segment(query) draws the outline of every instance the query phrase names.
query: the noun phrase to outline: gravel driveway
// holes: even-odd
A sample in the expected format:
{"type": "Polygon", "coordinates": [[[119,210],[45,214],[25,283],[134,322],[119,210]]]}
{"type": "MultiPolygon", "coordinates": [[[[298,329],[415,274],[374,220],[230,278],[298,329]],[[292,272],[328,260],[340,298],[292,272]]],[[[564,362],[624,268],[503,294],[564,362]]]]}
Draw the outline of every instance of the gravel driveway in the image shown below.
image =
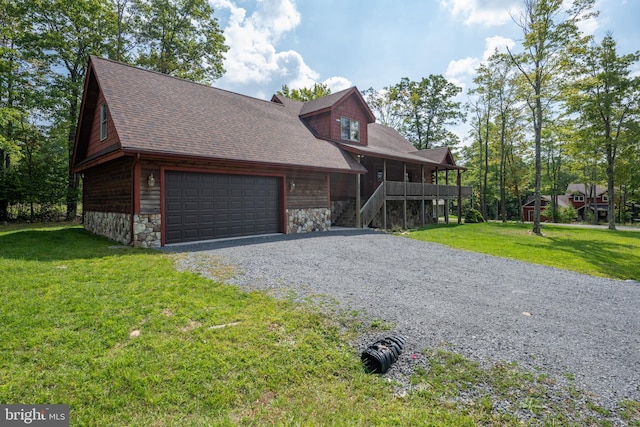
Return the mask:
{"type": "Polygon", "coordinates": [[[569,374],[575,377],[575,387],[595,394],[596,400],[608,407],[623,399],[640,400],[640,286],[639,282],[601,279],[557,269],[475,253],[451,249],[444,246],[366,230],[344,230],[310,235],[285,235],[167,247],[168,251],[187,253],[186,261],[204,251],[237,266],[242,273],[231,282],[250,289],[283,290],[293,289],[301,296],[322,294],[336,299],[346,309],[366,312],[370,317],[394,324],[393,332],[404,335],[409,339],[404,353],[446,345],[450,349],[479,362],[514,361],[526,369],[542,370],[562,380],[569,374]]]}

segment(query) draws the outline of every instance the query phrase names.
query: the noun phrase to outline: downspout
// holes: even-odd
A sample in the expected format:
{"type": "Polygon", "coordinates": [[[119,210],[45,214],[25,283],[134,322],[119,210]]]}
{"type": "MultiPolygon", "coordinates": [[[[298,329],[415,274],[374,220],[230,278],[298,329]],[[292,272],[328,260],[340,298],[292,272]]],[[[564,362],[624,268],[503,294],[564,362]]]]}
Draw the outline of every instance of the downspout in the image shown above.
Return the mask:
{"type": "Polygon", "coordinates": [[[133,163],[131,171],[131,184],[132,188],[131,195],[131,206],[130,229],[130,241],[128,244],[133,247],[134,241],[134,228],[135,206],[135,196],[136,186],[135,171],[140,159],[140,153],[137,153],[136,157],[133,163]]]}

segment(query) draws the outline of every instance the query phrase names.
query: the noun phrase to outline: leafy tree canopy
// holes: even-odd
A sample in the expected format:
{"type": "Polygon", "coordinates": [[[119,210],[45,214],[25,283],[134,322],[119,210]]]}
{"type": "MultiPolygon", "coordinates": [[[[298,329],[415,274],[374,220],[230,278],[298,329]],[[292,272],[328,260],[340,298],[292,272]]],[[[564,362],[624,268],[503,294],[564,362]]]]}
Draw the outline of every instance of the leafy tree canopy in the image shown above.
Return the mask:
{"type": "Polygon", "coordinates": [[[292,99],[304,102],[323,97],[327,95],[331,94],[331,90],[326,84],[320,83],[315,83],[312,88],[290,89],[287,85],[283,85],[281,90],[277,92],[278,95],[286,97],[292,99]]]}

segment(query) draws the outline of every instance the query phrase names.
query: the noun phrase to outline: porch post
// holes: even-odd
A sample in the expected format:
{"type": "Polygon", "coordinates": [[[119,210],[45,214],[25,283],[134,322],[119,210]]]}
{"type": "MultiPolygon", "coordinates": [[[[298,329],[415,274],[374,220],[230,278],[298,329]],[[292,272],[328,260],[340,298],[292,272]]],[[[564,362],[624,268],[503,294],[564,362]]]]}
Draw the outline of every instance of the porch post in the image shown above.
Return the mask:
{"type": "Polygon", "coordinates": [[[462,214],[462,210],[461,206],[462,200],[461,179],[461,172],[459,169],[457,175],[458,196],[458,202],[457,211],[458,221],[457,219],[458,224],[462,224],[462,217],[461,219],[462,214]]]}
{"type": "Polygon", "coordinates": [[[449,225],[449,190],[448,186],[449,186],[448,174],[449,170],[447,169],[445,172],[445,178],[447,189],[447,198],[445,199],[444,206],[445,224],[449,225]]]}
{"type": "Polygon", "coordinates": [[[424,168],[424,164],[422,164],[421,167],[421,178],[422,188],[421,209],[421,219],[422,225],[424,228],[425,224],[425,183],[424,168]]]}
{"type": "Polygon", "coordinates": [[[386,231],[387,227],[387,197],[386,193],[387,171],[387,166],[386,159],[383,159],[383,194],[384,198],[383,205],[383,227],[386,231]]]}
{"type": "Polygon", "coordinates": [[[438,170],[436,166],[435,173],[436,194],[435,205],[435,215],[434,213],[435,219],[435,225],[439,224],[439,197],[438,170]]]}
{"type": "MultiPolygon", "coordinates": [[[[356,174],[356,225],[357,229],[362,227],[361,220],[361,197],[360,190],[361,182],[361,178],[360,173],[356,174]]],[[[357,155],[358,164],[359,163],[361,162],[361,155],[357,155]]]]}
{"type": "Polygon", "coordinates": [[[404,195],[403,202],[403,208],[404,213],[403,218],[403,228],[406,229],[407,227],[407,179],[408,179],[407,175],[406,162],[403,162],[404,181],[403,190],[404,195]]]}

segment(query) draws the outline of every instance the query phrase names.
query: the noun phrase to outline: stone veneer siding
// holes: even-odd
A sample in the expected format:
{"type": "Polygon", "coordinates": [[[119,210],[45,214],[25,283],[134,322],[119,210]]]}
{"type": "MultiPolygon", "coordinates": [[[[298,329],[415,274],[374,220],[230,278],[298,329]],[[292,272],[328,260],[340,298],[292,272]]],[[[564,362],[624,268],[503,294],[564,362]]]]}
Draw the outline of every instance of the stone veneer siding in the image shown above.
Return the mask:
{"type": "MultiPolygon", "coordinates": [[[[131,244],[130,234],[131,228],[130,219],[131,215],[121,213],[88,211],[84,213],[84,228],[92,233],[103,236],[123,244],[131,244]]],[[[147,248],[156,248],[161,246],[161,218],[160,214],[141,214],[139,215],[134,215],[134,222],[133,226],[134,236],[133,246],[147,248]]]]}
{"type": "Polygon", "coordinates": [[[331,210],[327,208],[311,208],[307,209],[287,209],[287,234],[312,232],[319,231],[328,231],[331,226],[331,210]]]}
{"type": "Polygon", "coordinates": [[[95,234],[103,236],[123,244],[130,244],[130,214],[109,212],[85,211],[83,223],[85,229],[95,234]]]}
{"type": "Polygon", "coordinates": [[[136,214],[134,217],[134,239],[133,246],[147,248],[159,248],[161,245],[161,214],[136,214]]]}

